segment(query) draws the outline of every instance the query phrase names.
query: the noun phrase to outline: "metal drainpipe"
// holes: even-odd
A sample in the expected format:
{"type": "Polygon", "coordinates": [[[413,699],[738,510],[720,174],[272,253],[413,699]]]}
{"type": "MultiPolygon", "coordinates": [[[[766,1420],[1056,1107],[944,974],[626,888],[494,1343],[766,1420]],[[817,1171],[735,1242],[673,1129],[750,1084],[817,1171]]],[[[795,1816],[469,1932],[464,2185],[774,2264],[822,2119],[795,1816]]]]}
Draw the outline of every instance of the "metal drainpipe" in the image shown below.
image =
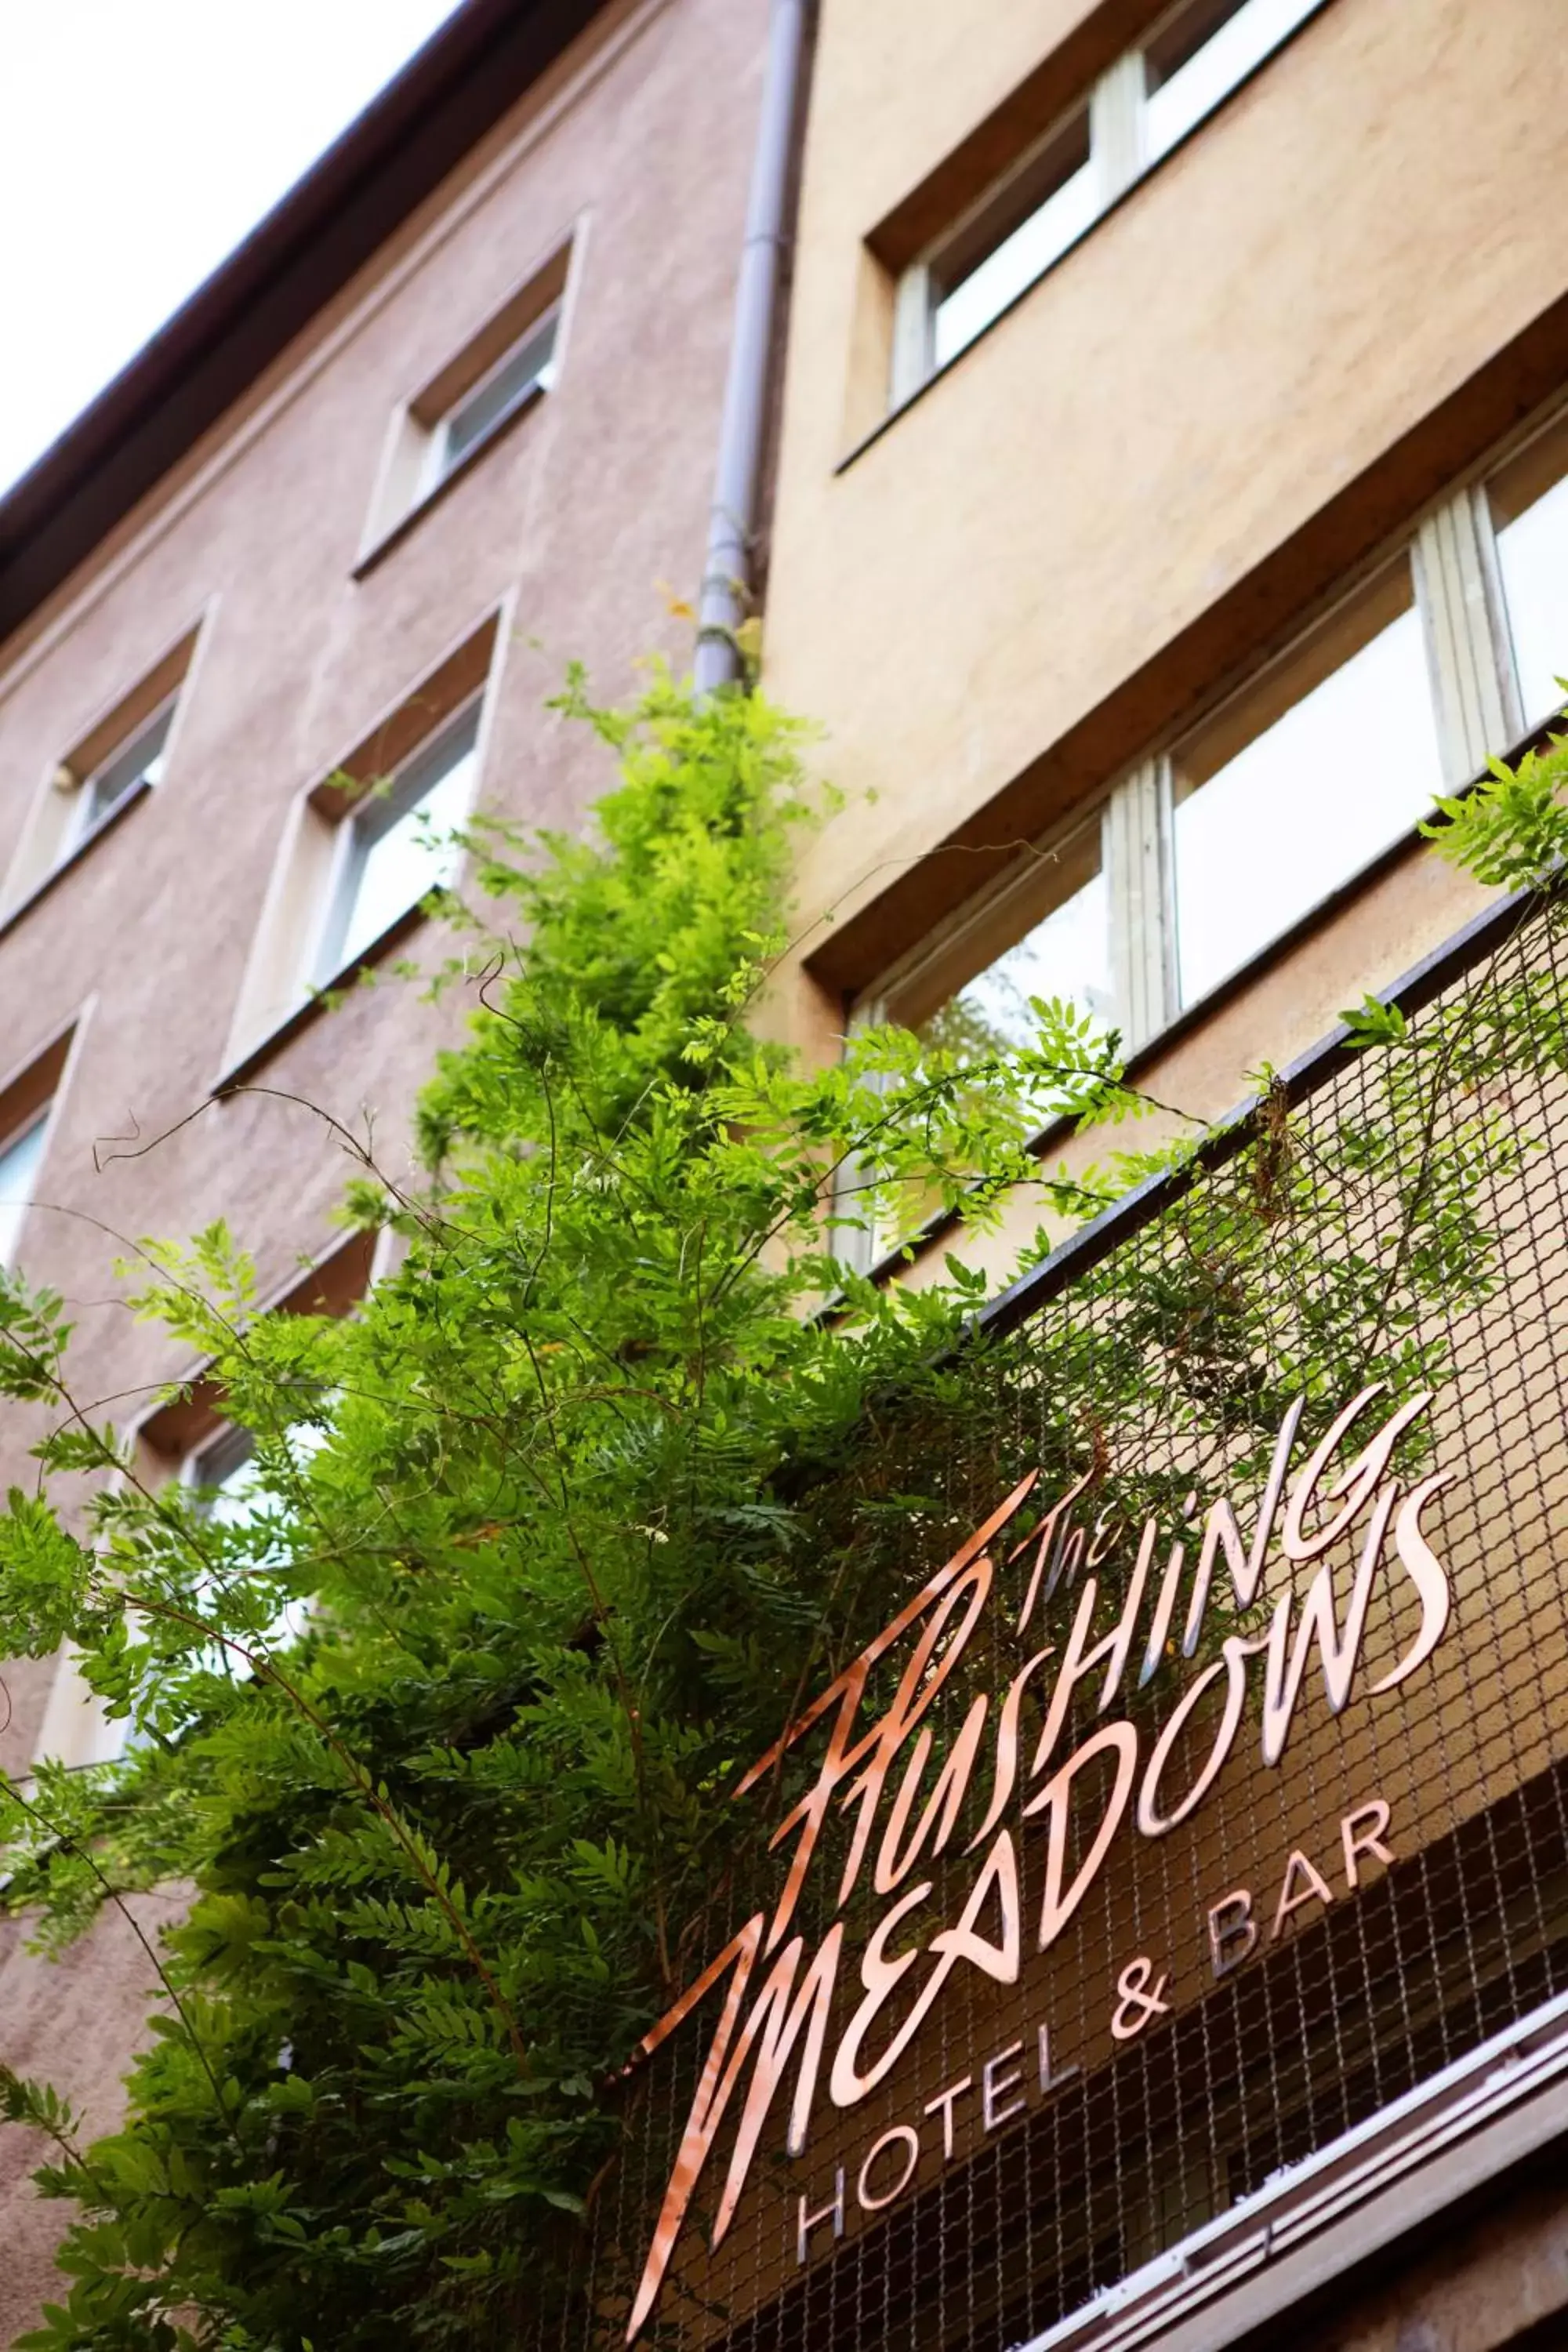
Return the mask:
{"type": "Polygon", "coordinates": [[[750,193],[700,606],[693,679],[700,696],[737,679],[742,668],[734,634],[745,615],[759,499],[761,464],[782,271],[795,122],[804,61],[808,0],[773,0],[766,69],[750,193]]]}

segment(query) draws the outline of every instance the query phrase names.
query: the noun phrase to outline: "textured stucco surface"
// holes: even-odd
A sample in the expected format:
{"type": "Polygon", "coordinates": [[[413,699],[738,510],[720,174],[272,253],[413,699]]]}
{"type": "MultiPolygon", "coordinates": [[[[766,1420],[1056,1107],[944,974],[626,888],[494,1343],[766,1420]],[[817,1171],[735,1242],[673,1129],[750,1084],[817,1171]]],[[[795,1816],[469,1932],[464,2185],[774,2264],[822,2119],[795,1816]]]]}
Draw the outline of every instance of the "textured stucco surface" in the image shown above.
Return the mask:
{"type": "Polygon", "coordinates": [[[1562,2188],[1538,2187],[1510,2200],[1507,2206],[1447,2232],[1445,2242],[1411,2263],[1390,2257],[1379,2279],[1359,2279],[1347,2313],[1331,2312],[1315,2318],[1307,2333],[1281,2330],[1279,2352],[1504,2352],[1504,2347],[1527,2344],[1531,2352],[1568,2342],[1568,2195],[1562,2188]]]}
{"type": "MultiPolygon", "coordinates": [[[[155,2002],[155,1969],[138,1933],[154,1942],[158,1928],[175,1911],[175,1895],[141,1896],[123,1910],[109,1908],[88,1937],[56,1961],[29,1955],[17,1922],[0,1925],[0,2047],[5,2063],[21,2075],[50,2081],[79,2117],[82,2142],[114,2127],[121,2109],[120,2078],[143,2020],[155,2002]]],[[[40,2301],[63,2297],[65,2284],[54,2271],[51,2250],[68,2209],[37,2199],[27,2178],[35,2166],[59,2155],[45,2139],[12,2127],[0,2136],[0,2341],[7,2345],[36,2322],[40,2301]]]]}
{"type": "MultiPolygon", "coordinates": [[[[16,642],[0,648],[0,869],[52,767],[198,618],[204,623],[163,782],[0,936],[0,1086],[75,1015],[81,1034],[21,1252],[28,1275],[61,1290],[77,1321],[79,1387],[129,1423],[151,1383],[186,1369],[115,1300],[114,1236],[184,1235],[220,1215],[255,1253],[268,1290],[328,1245],[348,1163],[321,1111],[373,1139],[391,1173],[406,1166],[406,1115],[418,1079],[466,1015],[461,991],[437,1011],[393,981],[309,1026],[255,1075],[264,1092],[212,1103],[241,978],[290,806],[503,600],[510,612],[481,783],[481,802],[530,823],[572,825],[608,779],[604,753],[542,708],[575,657],[606,697],[626,694],[650,646],[689,659],[689,633],[668,614],[666,582],[689,594],[700,578],[763,63],[766,0],[667,0],[606,8],[600,26],[510,117],[16,642]],[[572,229],[577,236],[571,304],[555,390],[505,434],[360,580],[353,577],[390,421],[572,229]]],[[[110,2124],[150,1971],[112,1920],[60,1968],[46,1969],[0,1944],[0,2056],[88,2095],[98,2125],[110,2124]]],[[[23,2177],[35,2157],[16,2135],[0,2139],[0,2339],[8,2343],[49,2288],[54,2213],[36,2207],[23,2177]]],[[[12,1665],[0,1766],[25,1771],[50,1683],[47,1665],[12,1665]]],[[[13,1409],[0,1423],[0,1473],[26,1475],[26,1426],[13,1409]]],[[[434,961],[443,945],[426,926],[408,950],[434,961]]]]}
{"type": "MultiPolygon", "coordinates": [[[[767,619],[771,689],[825,725],[824,761],[849,801],[805,856],[797,927],[810,956],[831,908],[837,931],[922,860],[975,871],[971,852],[942,845],[1022,777],[1051,773],[1034,825],[1110,775],[1050,762],[1099,712],[1131,711],[1139,676],[1230,598],[1230,641],[1163,690],[1189,708],[1246,656],[1248,583],[1568,289],[1560,222],[1568,195],[1568,150],[1560,134],[1568,77],[1552,0],[1335,0],[846,468],[846,382],[866,333],[864,238],[1043,53],[1091,12],[1065,5],[1003,8],[978,31],[933,0],[826,0],[807,143],[767,619]]],[[[1396,971],[1398,950],[1368,935],[1367,975],[1396,971]]],[[[809,1034],[810,998],[804,990],[787,1017],[809,1034]]],[[[1129,715],[1121,756],[1145,749],[1129,715]]]]}

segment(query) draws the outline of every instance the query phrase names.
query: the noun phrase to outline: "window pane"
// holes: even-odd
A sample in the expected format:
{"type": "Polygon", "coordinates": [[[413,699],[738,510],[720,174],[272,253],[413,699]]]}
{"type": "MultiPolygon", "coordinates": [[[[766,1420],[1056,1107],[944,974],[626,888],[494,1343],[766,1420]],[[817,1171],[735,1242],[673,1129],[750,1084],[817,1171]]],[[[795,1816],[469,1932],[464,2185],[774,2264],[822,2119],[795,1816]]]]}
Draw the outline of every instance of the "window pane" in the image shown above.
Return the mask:
{"type": "Polygon", "coordinates": [[[552,361],[558,321],[553,314],[535,327],[447,415],[442,431],[440,472],[444,476],[509,416],[535,388],[548,390],[552,377],[552,361]]]}
{"type": "Polygon", "coordinates": [[[1145,149],[1148,162],[1156,161],[1199,122],[1320,4],[1317,0],[1198,0],[1198,5],[1177,18],[1145,53],[1149,93],[1145,116],[1145,149]]]}
{"type": "Polygon", "coordinates": [[[84,790],[81,831],[90,830],[142,784],[155,786],[163,778],[165,746],[174,714],[172,705],[165,709],[97,771],[84,790]]]}
{"type": "Polygon", "coordinates": [[[1025,938],[971,981],[922,1026],[921,1034],[937,1042],[984,1053],[1034,1044],[1037,1025],[1029,1000],[1071,999],[1080,1011],[1092,1013],[1100,1026],[1110,1026],[1111,1013],[1107,893],[1103,874],[1098,873],[1035,926],[1025,938]]]}
{"type": "MultiPolygon", "coordinates": [[[[266,1509],[278,1507],[275,1499],[265,1495],[260,1484],[253,1433],[237,1426],[225,1426],[190,1458],[185,1475],[189,1486],[209,1490],[201,1508],[204,1518],[228,1528],[243,1528],[266,1509]]],[[[309,1622],[312,1607],[308,1598],[286,1601],[260,1637],[265,1648],[301,1637],[309,1622]]],[[[328,1432],[316,1423],[300,1422],[287,1432],[287,1449],[297,1469],[303,1473],[311,1458],[327,1441],[328,1432]]],[[[210,1671],[247,1677],[251,1671],[237,1653],[216,1642],[200,1654],[200,1663],[210,1671]]],[[[280,1570],[288,1555],[269,1549],[256,1565],[280,1570]]],[[[209,1594],[214,1588],[210,1579],[203,1575],[200,1590],[209,1594]]]]}
{"type": "Polygon", "coordinates": [[[239,1427],[226,1427],[197,1452],[190,1465],[190,1482],[194,1486],[214,1490],[203,1514],[222,1526],[244,1525],[255,1512],[260,1498],[256,1481],[255,1442],[251,1433],[239,1427]]]}
{"type": "Polygon", "coordinates": [[[47,1105],[28,1128],[0,1150],[0,1266],[8,1268],[13,1265],[23,1222],[33,1194],[43,1155],[47,1113],[47,1105]]]}
{"type": "Polygon", "coordinates": [[[466,820],[472,794],[478,721],[477,709],[467,714],[423,753],[412,760],[384,797],[371,802],[350,820],[351,835],[342,880],[318,958],[318,984],[323,985],[369,949],[384,931],[434,889],[452,880],[461,856],[456,844],[443,837],[466,820]]]}
{"type": "Polygon", "coordinates": [[[1108,895],[1101,868],[1099,815],[1039,860],[1020,881],[1003,893],[923,975],[924,984],[893,995],[891,1017],[909,1023],[931,1043],[978,1058],[1036,1042],[1037,1023],[1028,1000],[1068,999],[1105,1027],[1114,1021],[1108,895]],[[961,977],[977,957],[984,960],[972,977],[961,977]]]}
{"type": "Polygon", "coordinates": [[[1562,708],[1565,698],[1557,679],[1568,675],[1568,426],[1562,426],[1531,445],[1490,487],[1500,562],[1525,724],[1535,726],[1562,708]]]}
{"type": "Polygon", "coordinates": [[[1243,701],[1232,706],[1177,759],[1174,840],[1180,984],[1183,1003],[1195,1002],[1429,813],[1443,780],[1422,635],[1405,566],[1398,573],[1243,701]]]}
{"type": "Polygon", "coordinates": [[[1095,173],[1086,162],[935,307],[933,328],[933,365],[940,367],[963,349],[1088,229],[1099,211],[1095,173]]]}

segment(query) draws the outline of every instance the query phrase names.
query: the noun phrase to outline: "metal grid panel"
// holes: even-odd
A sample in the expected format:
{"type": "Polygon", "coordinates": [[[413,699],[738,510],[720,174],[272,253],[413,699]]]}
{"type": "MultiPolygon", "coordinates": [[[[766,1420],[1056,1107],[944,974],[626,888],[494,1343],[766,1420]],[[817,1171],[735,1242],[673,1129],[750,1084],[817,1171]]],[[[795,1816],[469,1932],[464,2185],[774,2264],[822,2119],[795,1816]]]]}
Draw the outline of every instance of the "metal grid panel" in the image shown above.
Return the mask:
{"type": "MultiPolygon", "coordinates": [[[[1568,1560],[1564,1559],[1568,1117],[1563,1042],[1568,950],[1561,912],[1542,909],[1456,977],[1411,1022],[1409,1047],[1331,1060],[1304,1102],[1272,1097],[1233,1146],[1057,1295],[962,1358],[919,1401],[882,1417],[859,1465],[817,1502],[825,1556],[838,1562],[831,1651],[805,1696],[826,1686],[1032,1470],[1039,1485],[988,1549],[994,1578],[960,1656],[957,1606],[928,1663],[930,1751],[905,1834],[984,1694],[980,1744],[952,1833],[878,1893],[871,1879],[915,1738],[899,1744],[853,1892],[836,1899],[858,1809],[852,1779],[837,1785],[787,1934],[803,1934],[802,1969],[841,1919],[844,1939],[804,2153],[784,2153],[785,2120],[806,2037],[795,2042],[729,2226],[709,2243],[750,2073],[742,2066],[642,2337],[687,2351],[786,2352],[826,2345],[999,2352],[1047,2328],[1117,2279],[1568,1985],[1568,1560]],[[1269,1625],[1284,1611],[1283,1666],[1326,1558],[1341,1638],[1379,1486],[1324,1558],[1292,1566],[1275,1550],[1251,1609],[1232,1608],[1225,1554],[1190,1658],[1179,1654],[1208,1507],[1227,1496],[1247,1537],[1291,1399],[1306,1399],[1289,1476],[1358,1390],[1382,1381],[1319,1485],[1319,1526],[1330,1478],[1403,1400],[1433,1391],[1391,1456],[1389,1516],[1436,1469],[1451,1475],[1419,1516],[1452,1608],[1419,1669],[1378,1691],[1430,1629],[1429,1593],[1384,1547],[1345,1704],[1330,1707],[1321,1643],[1312,1645],[1280,1759],[1260,1752],[1269,1625]],[[1019,1774],[1003,1811],[1022,1890],[1016,1971],[957,1960],[902,2055],[866,2095],[837,2106],[827,2074],[862,1994],[861,1955],[917,1881],[931,1891],[892,1920],[885,1956],[917,1955],[871,2020],[860,2066],[895,2035],[976,1884],[1005,1693],[1047,1644],[1054,1651],[1018,1696],[1019,1774]],[[1111,1744],[1041,1816],[1022,1809],[1109,1722],[1129,1723],[1142,1790],[1161,1731],[1184,1711],[1158,1793],[1166,1810],[1215,1757],[1213,1784],[1169,1834],[1143,1834],[1128,1801],[1077,1906],[1044,1950],[1036,1937],[1052,1822],[1061,1821],[1060,1885],[1072,1885],[1114,1794],[1111,1744]],[[1093,1640],[1114,1629],[1138,1579],[1135,1534],[1155,1526],[1120,1682],[1085,1674],[1040,1773],[1026,1770],[1081,1606],[1093,1640]],[[1226,1741],[1230,1639],[1244,1645],[1245,1706],[1226,1741]],[[1086,1471],[1091,1483],[1042,1548],[1044,1515],[1086,1471]],[[1018,1623],[1037,1562],[1032,1622],[1018,1623]]],[[[625,2155],[599,2197],[571,2305],[541,2319],[542,2343],[618,2343],[721,2013],[721,1981],[630,2084],[625,2155]]],[[[826,1717],[749,1796],[763,1831],[783,1819],[821,1773],[826,1717]]],[[[695,1948],[710,1956],[779,1895],[791,1838],[716,1908],[695,1948]]],[[[889,1709],[936,1601],[868,1669],[858,1727],[889,1709]]],[[[972,1936],[1005,1949],[1005,1898],[994,1886],[972,1936]]]]}

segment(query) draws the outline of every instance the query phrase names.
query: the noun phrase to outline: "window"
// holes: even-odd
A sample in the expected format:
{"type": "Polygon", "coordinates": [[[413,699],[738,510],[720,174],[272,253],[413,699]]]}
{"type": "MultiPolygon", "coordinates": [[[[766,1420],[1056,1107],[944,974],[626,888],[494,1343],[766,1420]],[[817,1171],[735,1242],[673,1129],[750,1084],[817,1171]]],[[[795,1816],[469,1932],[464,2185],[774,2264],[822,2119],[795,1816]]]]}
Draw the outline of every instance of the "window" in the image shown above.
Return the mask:
{"type": "Polygon", "coordinates": [[[1089,152],[1089,120],[1087,109],[1065,127],[969,233],[953,240],[934,267],[931,287],[931,367],[942,368],[1081,236],[1100,210],[1089,152]]]}
{"type": "Polygon", "coordinates": [[[0,1149],[0,1266],[8,1270],[14,1265],[26,1213],[32,1201],[44,1156],[49,1106],[47,1102],[0,1149]]]}
{"type": "Polygon", "coordinates": [[[198,632],[193,629],[58,758],[28,812],[5,884],[0,916],[14,914],[124,813],[164,781],[183,687],[194,656],[198,632]]]}
{"type": "MultiPolygon", "coordinates": [[[[63,854],[67,855],[138,792],[156,786],[163,779],[167,741],[175,708],[171,698],[127,741],[79,784],[71,783],[75,805],[75,820],[63,854]]],[[[69,778],[68,767],[61,772],[69,778]]]]}
{"type": "Polygon", "coordinates": [[[1568,421],[1563,421],[1526,446],[1489,485],[1489,497],[1521,717],[1525,727],[1536,726],[1562,708],[1566,696],[1560,681],[1568,675],[1568,421]]]}
{"type": "Polygon", "coordinates": [[[415,516],[516,420],[555,387],[562,359],[571,246],[563,241],[396,412],[393,416],[357,569],[363,572],[397,539],[415,516]]]}
{"type": "Polygon", "coordinates": [[[331,768],[298,794],[289,812],[240,987],[216,1088],[226,1092],[322,1009],[320,994],[393,947],[415,925],[430,893],[454,883],[462,855],[450,835],[468,819],[477,793],[483,698],[503,640],[494,612],[331,768]]]}
{"type": "Polygon", "coordinates": [[[1144,47],[1145,97],[1142,147],[1146,166],[1159,160],[1192,131],[1312,12],[1320,0],[1191,0],[1159,27],[1144,47]]]}
{"type": "Polygon", "coordinates": [[[986,1050],[1030,1041],[1035,1028],[1029,998],[1066,997],[1135,1050],[1268,946],[1427,815],[1446,783],[1432,668],[1408,551],[1167,752],[1143,761],[1121,780],[1095,816],[1032,857],[975,909],[877,992],[889,1015],[948,1044],[986,1050]]]}
{"type": "Polygon", "coordinates": [[[542,320],[442,417],[432,433],[426,488],[432,489],[513,416],[553,384],[558,314],[553,310],[542,320]]]}
{"type": "MultiPolygon", "coordinates": [[[[1103,863],[1101,816],[1098,813],[1060,831],[1019,859],[1000,887],[889,974],[880,989],[855,1011],[855,1024],[889,1020],[913,1029],[924,1043],[972,1064],[1035,1042],[1037,1025],[1030,999],[1069,1001],[1103,1030],[1120,1023],[1113,979],[1109,894],[1103,863]]],[[[833,1245],[846,1261],[866,1271],[900,1234],[875,1230],[862,1198],[868,1171],[851,1160],[836,1175],[836,1206],[843,1219],[833,1245]]],[[[940,1204],[935,1187],[907,1192],[898,1213],[901,1234],[913,1233],[940,1204]]],[[[1041,1099],[1041,1118],[1058,1097],[1053,1086],[1041,1099]]]]}
{"type": "Polygon", "coordinates": [[[185,1465],[184,1484],[204,1493],[204,1517],[224,1526],[242,1525],[253,1515],[259,1499],[255,1475],[255,1443],[251,1432],[226,1424],[192,1452],[185,1465]]]}
{"type": "Polygon", "coordinates": [[[945,1045],[984,1053],[1032,1039],[1031,998],[1068,997],[1136,1052],[1413,833],[1442,793],[1463,789],[1489,761],[1564,709],[1568,672],[1568,409],[1562,409],[1508,454],[1432,505],[1368,580],[1166,748],[1157,746],[1111,783],[1096,813],[1043,840],[984,897],[904,958],[863,999],[856,1019],[891,1018],[945,1045]]]}
{"type": "Polygon", "coordinates": [[[1173,764],[1174,890],[1180,1003],[1194,1003],[1431,811],[1444,779],[1409,562],[1404,561],[1370,596],[1360,598],[1296,654],[1179,749],[1173,764]]]}
{"type": "Polygon", "coordinates": [[[1108,1028],[1115,1020],[1108,902],[1098,815],[1057,842],[1032,854],[1005,888],[886,994],[888,1017],[914,1027],[935,1045],[977,1056],[1031,1043],[1037,1028],[1029,1000],[1069,999],[1108,1028]],[[954,973],[969,973],[955,987],[954,973]]]}
{"type": "Polygon", "coordinates": [[[1122,54],[1083,99],[903,272],[895,308],[890,398],[895,406],[962,351],[1083,237],[1098,218],[1203,121],[1326,0],[1184,0],[1157,21],[1140,47],[1122,54]]]}
{"type": "Polygon", "coordinates": [[[48,1141],[52,1111],[64,1086],[76,1028],[68,1027],[0,1087],[0,1268],[14,1268],[28,1209],[36,1202],[48,1141]]]}
{"type": "Polygon", "coordinates": [[[461,853],[449,836],[469,811],[477,756],[479,706],[473,704],[394,775],[384,791],[371,795],[341,824],[337,866],[316,959],[315,982],[321,987],[364,955],[384,933],[432,891],[452,882],[461,853]]]}

